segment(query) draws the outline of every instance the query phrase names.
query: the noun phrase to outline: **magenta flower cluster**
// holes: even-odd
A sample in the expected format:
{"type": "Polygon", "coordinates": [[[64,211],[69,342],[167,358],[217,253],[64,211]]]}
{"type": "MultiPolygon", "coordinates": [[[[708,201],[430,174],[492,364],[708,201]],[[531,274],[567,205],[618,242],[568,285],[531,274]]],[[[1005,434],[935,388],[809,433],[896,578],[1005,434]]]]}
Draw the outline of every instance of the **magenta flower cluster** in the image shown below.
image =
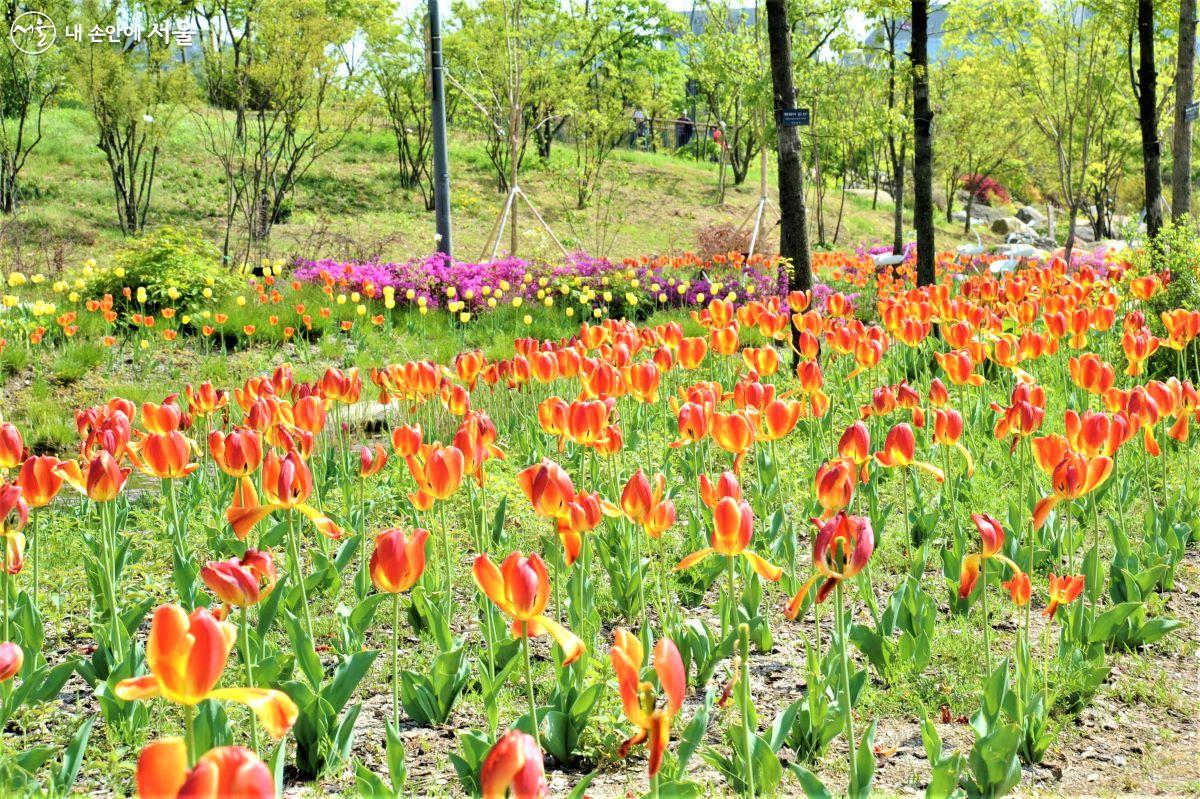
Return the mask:
{"type": "Polygon", "coordinates": [[[451,261],[440,253],[404,262],[341,262],[330,259],[297,261],[292,277],[301,282],[331,286],[379,298],[387,287],[391,287],[397,304],[415,304],[423,297],[428,308],[440,308],[451,297],[447,289],[454,288],[453,297],[475,311],[486,307],[488,297],[502,291],[505,302],[515,296],[535,300],[540,290],[555,291],[565,284],[575,297],[589,289],[598,297],[595,304],[621,305],[627,292],[636,294],[640,306],[691,306],[711,298],[713,283],[720,283],[719,296],[734,292],[739,300],[785,294],[787,278],[775,261],[742,262],[725,259],[704,260],[691,256],[632,259],[617,261],[578,254],[556,263],[540,263],[509,257],[479,263],[451,261]],[[602,300],[606,291],[614,295],[611,303],[602,300]],[[679,284],[687,288],[680,294],[679,284]]]}

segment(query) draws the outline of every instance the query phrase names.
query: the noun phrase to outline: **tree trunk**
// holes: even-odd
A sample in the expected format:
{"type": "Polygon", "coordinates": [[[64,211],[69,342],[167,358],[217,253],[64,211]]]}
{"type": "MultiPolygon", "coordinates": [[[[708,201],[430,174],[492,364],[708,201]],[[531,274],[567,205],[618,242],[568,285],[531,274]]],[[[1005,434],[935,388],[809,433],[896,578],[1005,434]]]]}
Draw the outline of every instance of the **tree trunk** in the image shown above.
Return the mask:
{"type": "Polygon", "coordinates": [[[1078,203],[1072,202],[1069,207],[1068,218],[1068,231],[1064,251],[1064,259],[1069,268],[1070,267],[1076,236],[1075,232],[1078,214],[1078,203]]]}
{"type": "Polygon", "coordinates": [[[971,231],[974,200],[974,193],[969,191],[968,192],[965,211],[966,213],[966,217],[964,225],[964,234],[969,234],[971,231]]]}
{"type": "Polygon", "coordinates": [[[893,253],[899,254],[903,251],[904,245],[903,215],[904,203],[904,194],[906,138],[902,138],[899,150],[899,156],[893,167],[894,174],[893,185],[894,200],[893,219],[893,253]]]}
{"type": "Polygon", "coordinates": [[[913,70],[914,136],[914,224],[917,242],[917,286],[932,285],[935,281],[935,249],[934,210],[932,191],[933,175],[932,113],[929,102],[928,45],[928,11],[927,0],[912,0],[912,31],[910,57],[913,70]]]}
{"type": "Polygon", "coordinates": [[[1157,128],[1157,94],[1156,89],[1157,73],[1154,57],[1154,13],[1153,0],[1138,0],[1137,23],[1139,47],[1138,91],[1139,121],[1141,132],[1145,193],[1147,236],[1153,238],[1162,226],[1162,192],[1160,162],[1160,147],[1157,128]]]}
{"type": "MultiPolygon", "coordinates": [[[[777,159],[779,207],[781,212],[780,231],[780,255],[789,265],[788,290],[809,291],[812,286],[811,259],[808,238],[805,200],[799,138],[796,128],[777,124],[777,159]]],[[[792,107],[795,101],[788,6],[788,0],[766,0],[770,61],[773,91],[773,105],[778,121],[783,109],[792,107]]],[[[798,361],[799,328],[792,323],[793,362],[798,361]]]]}
{"type": "Polygon", "coordinates": [[[1185,109],[1193,100],[1193,90],[1196,42],[1196,0],[1180,0],[1173,140],[1172,193],[1172,218],[1178,220],[1190,212],[1191,180],[1192,124],[1184,118],[1185,109]]]}

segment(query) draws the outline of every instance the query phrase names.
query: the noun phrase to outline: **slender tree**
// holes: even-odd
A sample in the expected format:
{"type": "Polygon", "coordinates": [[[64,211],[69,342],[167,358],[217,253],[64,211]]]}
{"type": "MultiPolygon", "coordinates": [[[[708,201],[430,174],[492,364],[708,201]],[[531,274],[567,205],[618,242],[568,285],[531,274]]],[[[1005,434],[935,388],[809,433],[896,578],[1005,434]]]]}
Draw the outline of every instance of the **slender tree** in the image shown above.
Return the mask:
{"type": "Polygon", "coordinates": [[[1175,81],[1175,102],[1172,151],[1173,155],[1172,176],[1172,218],[1178,220],[1190,212],[1192,157],[1192,123],[1185,118],[1186,107],[1193,101],[1193,90],[1196,42],[1197,14],[1196,0],[1180,0],[1178,34],[1177,63],[1175,81]]]}
{"type": "Polygon", "coordinates": [[[929,99],[928,40],[928,3],[924,0],[913,0],[910,57],[913,75],[914,173],[914,224],[917,242],[917,285],[932,285],[935,281],[935,252],[934,209],[932,193],[933,171],[932,112],[929,99]]]}
{"type": "MultiPolygon", "coordinates": [[[[811,263],[799,138],[795,127],[777,124],[777,163],[780,216],[780,255],[789,265],[789,290],[808,291],[812,286],[811,263]]],[[[782,110],[794,106],[795,91],[792,66],[791,37],[787,0],[766,0],[770,62],[773,92],[773,106],[779,122],[782,110]]],[[[793,359],[799,358],[798,343],[799,329],[793,324],[793,359]]]]}
{"type": "Polygon", "coordinates": [[[1154,58],[1154,0],[1137,0],[1137,27],[1139,58],[1136,83],[1134,87],[1137,100],[1142,149],[1147,234],[1151,238],[1158,233],[1163,221],[1162,206],[1161,157],[1157,126],[1158,120],[1157,95],[1157,71],[1154,58]]]}

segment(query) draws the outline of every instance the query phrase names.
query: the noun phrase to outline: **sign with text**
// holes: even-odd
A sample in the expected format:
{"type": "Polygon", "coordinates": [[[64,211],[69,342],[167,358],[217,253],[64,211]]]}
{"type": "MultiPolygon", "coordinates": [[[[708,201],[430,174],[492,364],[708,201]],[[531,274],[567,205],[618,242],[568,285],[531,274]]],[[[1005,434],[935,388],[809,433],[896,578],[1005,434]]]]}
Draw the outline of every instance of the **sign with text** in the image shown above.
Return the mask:
{"type": "Polygon", "coordinates": [[[785,127],[790,127],[809,126],[811,122],[810,109],[806,108],[788,108],[782,109],[779,113],[779,124],[785,127]]]}
{"type": "Polygon", "coordinates": [[[1200,116],[1200,100],[1186,105],[1184,111],[1184,120],[1188,122],[1196,121],[1200,116]]]}

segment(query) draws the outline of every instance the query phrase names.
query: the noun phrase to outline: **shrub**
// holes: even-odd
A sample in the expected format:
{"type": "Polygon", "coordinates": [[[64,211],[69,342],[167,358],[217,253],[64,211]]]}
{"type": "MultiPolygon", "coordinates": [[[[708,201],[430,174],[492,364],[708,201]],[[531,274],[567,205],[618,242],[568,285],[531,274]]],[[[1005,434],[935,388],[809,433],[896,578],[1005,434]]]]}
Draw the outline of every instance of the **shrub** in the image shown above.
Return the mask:
{"type": "Polygon", "coordinates": [[[1135,251],[1132,258],[1132,271],[1138,275],[1162,274],[1166,277],[1164,289],[1149,300],[1146,305],[1148,321],[1161,323],[1159,318],[1162,311],[1180,308],[1191,310],[1200,309],[1200,237],[1189,218],[1176,223],[1167,220],[1156,236],[1148,240],[1144,246],[1135,251]]]}
{"type": "MultiPolygon", "coordinates": [[[[1164,278],[1164,288],[1146,301],[1143,308],[1149,328],[1156,335],[1165,337],[1166,331],[1161,318],[1164,311],[1176,309],[1200,310],[1200,237],[1188,216],[1178,222],[1166,221],[1158,234],[1134,252],[1131,261],[1131,271],[1137,275],[1161,274],[1164,278]]],[[[1149,361],[1150,374],[1155,377],[1164,377],[1177,367],[1176,353],[1162,346],[1149,361]]],[[[1187,372],[1196,363],[1194,349],[1197,345],[1194,341],[1189,347],[1190,357],[1185,360],[1187,372]]]]}
{"type": "Polygon", "coordinates": [[[1002,203],[1007,203],[1011,201],[1010,195],[1006,188],[991,176],[974,174],[976,175],[963,175],[960,180],[964,189],[974,196],[975,201],[989,204],[994,200],[998,200],[1002,203]]]}
{"type": "MultiPolygon", "coordinates": [[[[697,232],[697,253],[707,259],[717,256],[724,256],[730,253],[746,253],[749,249],[750,231],[744,227],[740,228],[731,224],[715,224],[700,227],[697,232]]],[[[762,245],[766,230],[761,233],[757,245],[762,245]]],[[[762,246],[758,246],[759,251],[767,249],[762,246]]]]}
{"type": "Polygon", "coordinates": [[[239,280],[223,268],[219,250],[196,232],[165,226],[128,241],[114,255],[112,266],[99,271],[87,286],[89,295],[96,298],[110,293],[118,305],[130,303],[123,295],[123,289],[129,288],[134,302],[140,287],[146,291],[145,311],[152,313],[166,307],[186,309],[196,307],[227,295],[238,287],[239,280]],[[205,297],[205,289],[211,289],[211,297],[205,297]]]}

